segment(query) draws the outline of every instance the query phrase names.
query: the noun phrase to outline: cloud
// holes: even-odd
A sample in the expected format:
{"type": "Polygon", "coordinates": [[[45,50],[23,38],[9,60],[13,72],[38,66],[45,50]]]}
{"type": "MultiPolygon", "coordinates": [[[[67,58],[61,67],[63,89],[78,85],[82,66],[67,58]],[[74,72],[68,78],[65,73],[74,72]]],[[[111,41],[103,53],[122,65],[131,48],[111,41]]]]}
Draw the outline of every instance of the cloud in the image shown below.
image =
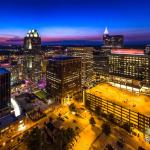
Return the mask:
{"type": "Polygon", "coordinates": [[[72,27],[50,27],[48,28],[44,28],[40,30],[42,36],[58,37],[66,37],[81,36],[92,36],[99,35],[101,31],[99,29],[95,28],[78,27],[72,28],[74,27],[70,28],[72,27]]]}
{"type": "Polygon", "coordinates": [[[22,44],[23,39],[21,37],[12,35],[8,35],[0,34],[0,44],[5,44],[3,45],[12,44],[22,44]]]}

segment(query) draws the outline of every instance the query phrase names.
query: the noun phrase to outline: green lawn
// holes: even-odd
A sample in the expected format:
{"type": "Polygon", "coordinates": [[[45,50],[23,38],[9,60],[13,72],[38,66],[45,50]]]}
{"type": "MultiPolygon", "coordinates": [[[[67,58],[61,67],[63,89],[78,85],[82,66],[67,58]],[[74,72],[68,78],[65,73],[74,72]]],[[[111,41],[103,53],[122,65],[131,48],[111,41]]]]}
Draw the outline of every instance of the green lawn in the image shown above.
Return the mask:
{"type": "Polygon", "coordinates": [[[41,99],[45,99],[44,100],[46,99],[46,94],[47,96],[46,92],[42,91],[37,91],[39,92],[35,92],[34,94],[41,99]]]}

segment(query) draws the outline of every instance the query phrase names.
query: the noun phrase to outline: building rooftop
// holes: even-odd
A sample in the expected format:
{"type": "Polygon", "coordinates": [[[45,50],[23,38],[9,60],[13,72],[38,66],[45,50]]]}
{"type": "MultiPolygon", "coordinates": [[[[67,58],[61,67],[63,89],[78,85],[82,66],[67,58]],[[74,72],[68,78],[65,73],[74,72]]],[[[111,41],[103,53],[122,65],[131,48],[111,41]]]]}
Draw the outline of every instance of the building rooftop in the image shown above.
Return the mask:
{"type": "Polygon", "coordinates": [[[21,120],[21,118],[25,115],[21,115],[17,117],[14,116],[16,115],[10,114],[1,118],[0,119],[0,129],[2,129],[17,121],[17,120],[21,120]]]}
{"type": "Polygon", "coordinates": [[[62,56],[57,56],[53,57],[50,59],[48,60],[55,61],[63,61],[73,59],[76,57],[68,56],[60,55],[62,56]]]}
{"type": "Polygon", "coordinates": [[[134,55],[144,55],[144,50],[140,49],[112,49],[111,52],[113,54],[121,54],[134,55]]]}
{"type": "Polygon", "coordinates": [[[36,29],[31,29],[33,30],[29,30],[28,34],[27,32],[27,37],[39,37],[39,35],[36,29]]]}
{"type": "Polygon", "coordinates": [[[86,91],[88,93],[92,94],[101,98],[117,104],[124,107],[132,110],[133,111],[141,113],[145,115],[150,116],[150,96],[148,96],[140,94],[133,93],[122,89],[120,89],[116,87],[111,86],[110,84],[104,83],[105,84],[100,84],[86,91]]]}
{"type": "Polygon", "coordinates": [[[0,76],[2,74],[9,73],[9,71],[7,69],[3,68],[0,67],[0,76]]]}

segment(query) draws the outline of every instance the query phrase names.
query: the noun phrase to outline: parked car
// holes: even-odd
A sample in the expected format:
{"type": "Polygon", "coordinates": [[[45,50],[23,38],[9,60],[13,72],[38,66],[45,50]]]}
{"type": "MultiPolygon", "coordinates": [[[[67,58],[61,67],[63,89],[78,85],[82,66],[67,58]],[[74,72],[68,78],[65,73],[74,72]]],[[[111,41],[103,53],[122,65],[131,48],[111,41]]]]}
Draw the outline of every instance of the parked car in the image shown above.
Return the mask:
{"type": "Polygon", "coordinates": [[[105,150],[114,150],[114,148],[109,144],[107,144],[104,149],[105,150]]]}
{"type": "Polygon", "coordinates": [[[145,150],[143,147],[139,146],[138,150],[145,150]]]}
{"type": "Polygon", "coordinates": [[[124,147],[124,143],[125,143],[123,139],[124,138],[119,138],[117,142],[117,145],[122,148],[124,147]]]}
{"type": "Polygon", "coordinates": [[[66,116],[65,117],[66,119],[70,119],[66,116]]]}
{"type": "Polygon", "coordinates": [[[76,123],[76,121],[77,120],[73,119],[73,122],[76,123]]]}

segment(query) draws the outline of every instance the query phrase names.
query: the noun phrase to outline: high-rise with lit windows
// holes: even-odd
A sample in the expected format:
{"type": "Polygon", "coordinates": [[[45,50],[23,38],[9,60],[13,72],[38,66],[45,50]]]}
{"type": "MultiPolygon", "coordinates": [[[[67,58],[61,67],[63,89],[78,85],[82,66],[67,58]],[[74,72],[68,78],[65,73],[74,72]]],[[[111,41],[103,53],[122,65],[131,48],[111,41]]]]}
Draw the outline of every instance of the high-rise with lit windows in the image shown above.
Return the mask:
{"type": "Polygon", "coordinates": [[[119,48],[123,48],[124,44],[124,39],[123,35],[109,35],[108,29],[106,28],[104,32],[103,37],[104,46],[106,46],[114,48],[115,47],[119,48]]]}
{"type": "Polygon", "coordinates": [[[55,99],[55,100],[60,102],[63,103],[69,102],[70,99],[73,98],[74,94],[75,94],[81,91],[81,58],[76,57],[64,56],[56,56],[49,59],[49,61],[47,66],[46,75],[46,80],[47,86],[46,84],[47,93],[49,93],[51,98],[55,99]]]}
{"type": "Polygon", "coordinates": [[[92,83],[94,79],[94,75],[93,60],[93,54],[94,48],[92,47],[67,47],[65,51],[65,54],[69,56],[79,57],[81,58],[82,66],[82,87],[86,86],[87,87],[91,87],[92,85],[92,83]]]}
{"type": "Polygon", "coordinates": [[[29,31],[24,39],[24,58],[23,62],[24,70],[23,68],[24,72],[24,78],[28,80],[32,80],[33,82],[38,83],[39,81],[42,77],[42,62],[41,45],[41,39],[38,32],[36,32],[38,31],[34,29],[29,31]]]}
{"type": "Polygon", "coordinates": [[[150,56],[144,53],[144,50],[132,49],[112,49],[111,54],[110,56],[109,54],[109,62],[108,67],[109,73],[108,71],[109,77],[109,83],[120,88],[123,88],[130,91],[139,92],[150,93],[150,56]]]}
{"type": "Polygon", "coordinates": [[[36,32],[38,31],[34,29],[29,31],[24,39],[24,50],[29,53],[34,54],[40,53],[41,49],[41,37],[40,37],[38,32],[36,32]]]}

